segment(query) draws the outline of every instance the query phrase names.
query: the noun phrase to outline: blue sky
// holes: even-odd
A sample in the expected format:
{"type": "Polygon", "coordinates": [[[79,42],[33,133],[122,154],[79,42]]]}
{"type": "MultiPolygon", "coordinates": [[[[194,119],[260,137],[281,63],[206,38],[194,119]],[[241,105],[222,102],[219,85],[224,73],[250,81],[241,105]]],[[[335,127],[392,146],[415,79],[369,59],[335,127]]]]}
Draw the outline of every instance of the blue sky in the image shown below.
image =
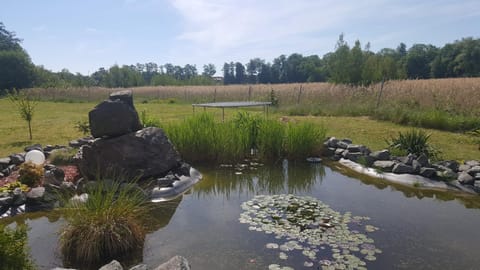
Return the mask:
{"type": "Polygon", "coordinates": [[[176,65],[195,64],[200,73],[203,69],[203,64],[214,63],[219,75],[224,62],[237,61],[247,63],[249,59],[257,57],[270,61],[282,54],[300,53],[304,55],[316,54],[320,56],[332,51],[340,33],[344,33],[346,41],[352,45],[357,38],[364,45],[370,41],[372,52],[384,48],[394,48],[402,41],[409,47],[416,43],[426,43],[440,46],[465,37],[480,38],[480,1],[476,0],[425,0],[373,0],[369,1],[353,0],[241,0],[114,0],[1,0],[0,19],[9,31],[14,31],[23,41],[22,45],[27,50],[35,64],[57,72],[65,67],[72,72],[79,72],[86,75],[103,67],[107,68],[115,64],[119,65],[152,62],[160,64],[171,63],[176,65]]]}

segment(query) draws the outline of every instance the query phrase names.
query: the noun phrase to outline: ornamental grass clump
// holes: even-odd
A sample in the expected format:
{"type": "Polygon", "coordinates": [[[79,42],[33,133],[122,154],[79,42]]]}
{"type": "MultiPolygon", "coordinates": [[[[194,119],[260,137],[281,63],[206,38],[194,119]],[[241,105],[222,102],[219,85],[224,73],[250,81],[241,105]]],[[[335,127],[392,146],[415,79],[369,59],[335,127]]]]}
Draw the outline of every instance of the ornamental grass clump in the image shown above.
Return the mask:
{"type": "Polygon", "coordinates": [[[301,159],[313,155],[321,151],[322,142],[325,140],[326,134],[326,129],[322,126],[318,126],[310,122],[302,122],[300,123],[289,123],[286,129],[285,136],[284,146],[285,156],[290,159],[301,159]]]}
{"type": "Polygon", "coordinates": [[[430,158],[438,158],[439,151],[434,148],[429,142],[431,135],[421,130],[413,129],[406,132],[399,132],[398,137],[391,137],[391,139],[386,141],[390,150],[395,153],[406,154],[414,154],[418,156],[423,154],[430,158]]]}
{"type": "Polygon", "coordinates": [[[147,218],[150,207],[143,192],[133,183],[123,183],[105,180],[99,181],[90,189],[88,199],[85,203],[67,201],[64,211],[66,223],[61,232],[60,246],[65,266],[83,269],[97,269],[101,266],[115,259],[125,264],[141,259],[142,255],[147,223],[147,218]]]}

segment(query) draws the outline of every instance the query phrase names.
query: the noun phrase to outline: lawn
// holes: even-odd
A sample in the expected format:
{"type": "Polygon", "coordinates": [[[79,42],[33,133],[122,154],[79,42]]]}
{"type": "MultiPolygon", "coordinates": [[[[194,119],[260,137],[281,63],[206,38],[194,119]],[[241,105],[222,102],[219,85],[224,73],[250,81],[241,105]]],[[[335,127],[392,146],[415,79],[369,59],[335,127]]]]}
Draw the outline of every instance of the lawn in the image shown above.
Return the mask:
{"type": "MultiPolygon", "coordinates": [[[[28,132],[27,123],[21,119],[14,105],[7,99],[0,99],[0,158],[16,152],[21,152],[25,146],[37,143],[44,145],[49,144],[67,145],[70,140],[84,136],[75,127],[76,122],[88,120],[88,113],[97,103],[38,102],[32,122],[33,141],[28,140],[28,132]]],[[[373,150],[378,150],[386,147],[385,139],[411,128],[387,122],[372,120],[366,117],[315,117],[309,116],[284,118],[279,112],[269,112],[269,118],[281,118],[285,121],[312,121],[319,124],[324,124],[327,129],[327,135],[342,138],[351,138],[355,143],[367,145],[373,150]]],[[[477,145],[472,137],[462,134],[426,129],[427,132],[432,134],[431,143],[441,151],[443,159],[467,160],[480,158],[480,152],[477,145]]],[[[188,104],[161,102],[152,102],[146,103],[136,102],[135,105],[139,113],[144,110],[151,116],[158,118],[163,122],[179,121],[193,114],[192,106],[188,104]]],[[[207,109],[208,112],[214,113],[216,118],[221,122],[221,109],[207,109]]],[[[238,109],[225,109],[225,118],[231,117],[239,111],[238,109]]],[[[262,114],[262,109],[252,108],[247,111],[262,114]]]]}

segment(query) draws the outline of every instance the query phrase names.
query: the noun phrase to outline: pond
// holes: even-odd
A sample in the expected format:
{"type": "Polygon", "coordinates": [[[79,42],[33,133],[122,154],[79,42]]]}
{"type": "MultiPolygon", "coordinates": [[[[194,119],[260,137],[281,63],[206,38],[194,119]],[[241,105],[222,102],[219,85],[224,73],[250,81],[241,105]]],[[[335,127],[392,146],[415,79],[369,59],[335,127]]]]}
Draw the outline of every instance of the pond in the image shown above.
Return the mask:
{"type": "MultiPolygon", "coordinates": [[[[158,208],[156,224],[147,237],[142,261],[151,267],[156,266],[176,255],[182,255],[188,259],[193,269],[267,269],[273,264],[299,269],[319,269],[319,261],[332,259],[330,250],[317,249],[313,267],[306,268],[307,257],[297,251],[285,251],[283,259],[279,249],[266,248],[268,243],[286,243],[288,238],[277,239],[275,234],[249,229],[249,224],[241,223],[239,219],[244,210],[240,207],[260,195],[283,194],[294,194],[299,198],[311,197],[326,204],[333,210],[343,214],[351,212],[351,216],[370,217],[365,223],[379,229],[365,234],[374,241],[375,248],[381,250],[374,260],[363,260],[367,269],[478,269],[480,262],[478,251],[480,244],[480,197],[465,197],[448,193],[419,191],[413,188],[390,185],[380,180],[363,177],[332,165],[312,164],[290,164],[285,163],[272,166],[198,168],[205,177],[194,188],[182,197],[166,203],[158,208]]],[[[29,241],[32,256],[40,269],[49,269],[62,264],[57,252],[58,230],[62,223],[61,217],[35,214],[24,220],[30,226],[29,241]]]]}

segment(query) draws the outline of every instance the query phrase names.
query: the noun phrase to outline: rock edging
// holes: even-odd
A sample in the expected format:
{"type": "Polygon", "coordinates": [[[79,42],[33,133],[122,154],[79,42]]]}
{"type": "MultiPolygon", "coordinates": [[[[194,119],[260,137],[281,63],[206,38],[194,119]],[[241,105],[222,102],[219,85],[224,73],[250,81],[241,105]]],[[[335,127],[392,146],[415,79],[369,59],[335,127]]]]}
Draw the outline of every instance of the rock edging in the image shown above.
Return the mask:
{"type": "Polygon", "coordinates": [[[462,164],[454,160],[446,160],[433,163],[423,154],[418,156],[413,154],[399,157],[391,155],[388,149],[372,152],[367,146],[355,144],[349,139],[338,139],[332,136],[324,142],[325,149],[324,154],[332,159],[353,170],[374,177],[376,177],[401,184],[425,188],[451,190],[475,194],[480,194],[480,161],[476,160],[471,160],[467,161],[462,164]]]}

